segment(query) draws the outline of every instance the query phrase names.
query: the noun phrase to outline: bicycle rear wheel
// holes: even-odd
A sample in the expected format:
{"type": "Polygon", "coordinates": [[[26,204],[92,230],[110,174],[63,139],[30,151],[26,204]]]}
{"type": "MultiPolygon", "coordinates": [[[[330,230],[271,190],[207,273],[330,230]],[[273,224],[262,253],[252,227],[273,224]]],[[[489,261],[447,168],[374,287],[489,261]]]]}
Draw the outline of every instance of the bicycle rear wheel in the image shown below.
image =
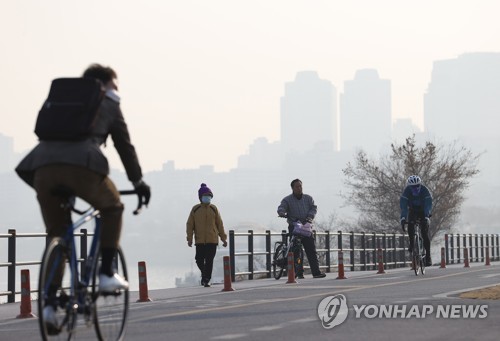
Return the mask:
{"type": "Polygon", "coordinates": [[[77,313],[74,294],[71,290],[73,280],[73,288],[77,288],[77,279],[73,277],[68,260],[70,253],[64,241],[60,238],[53,238],[46,248],[42,259],[41,268],[39,275],[38,290],[39,295],[37,304],[38,306],[39,326],[43,340],[71,340],[75,333],[75,329],[77,320],[77,313]],[[54,319],[46,319],[50,315],[44,316],[44,310],[47,306],[55,310],[54,319]]]}
{"type": "MultiPolygon", "coordinates": [[[[118,291],[114,293],[109,293],[103,294],[98,292],[99,285],[100,256],[96,260],[99,264],[94,268],[98,270],[94,272],[92,287],[94,302],[93,306],[94,310],[94,326],[99,340],[122,340],[124,336],[129,304],[129,290],[127,289],[118,291]]],[[[124,255],[120,247],[118,248],[117,255],[114,260],[114,269],[117,274],[128,280],[128,274],[124,255]]]]}
{"type": "Polygon", "coordinates": [[[275,252],[273,258],[273,275],[276,280],[280,279],[284,271],[285,267],[287,263],[287,259],[285,255],[286,249],[286,245],[278,241],[275,245],[275,252]]]}

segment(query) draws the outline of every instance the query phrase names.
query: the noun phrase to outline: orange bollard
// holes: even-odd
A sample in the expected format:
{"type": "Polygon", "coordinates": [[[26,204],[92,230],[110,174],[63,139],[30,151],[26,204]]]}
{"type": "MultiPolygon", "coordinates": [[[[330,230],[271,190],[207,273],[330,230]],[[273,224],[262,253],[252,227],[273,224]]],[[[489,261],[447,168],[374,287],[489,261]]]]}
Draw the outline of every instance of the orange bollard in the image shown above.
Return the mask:
{"type": "Polygon", "coordinates": [[[146,262],[142,261],[138,263],[139,285],[139,298],[136,302],[148,302],[153,301],[149,298],[148,293],[147,277],[146,266],[146,262]]]}
{"type": "Polygon", "coordinates": [[[342,251],[338,251],[338,275],[336,279],[347,279],[344,274],[343,254],[343,252],[342,251]]]}
{"type": "Polygon", "coordinates": [[[489,248],[486,248],[486,253],[485,266],[489,266],[491,265],[490,263],[489,248]]]}
{"type": "Polygon", "coordinates": [[[288,266],[287,264],[288,281],[285,283],[290,284],[297,283],[295,279],[294,260],[294,256],[293,252],[289,252],[288,255],[288,266]]]}
{"type": "Polygon", "coordinates": [[[224,256],[223,259],[224,282],[224,288],[220,291],[235,291],[232,287],[231,275],[230,268],[231,270],[230,263],[230,257],[228,256],[224,256]]]}
{"type": "Polygon", "coordinates": [[[378,270],[377,274],[384,274],[386,273],[384,269],[383,258],[383,253],[381,248],[379,248],[378,251],[378,270]]]}
{"type": "Polygon", "coordinates": [[[470,267],[469,262],[468,249],[466,248],[464,248],[464,268],[468,268],[470,267]]]}
{"type": "Polygon", "coordinates": [[[443,246],[441,249],[441,263],[440,268],[446,268],[445,253],[445,249],[443,246]]]}
{"type": "Polygon", "coordinates": [[[21,297],[20,314],[15,318],[27,318],[36,317],[32,313],[30,293],[31,293],[30,286],[30,275],[28,269],[23,269],[25,270],[21,270],[21,297]]]}

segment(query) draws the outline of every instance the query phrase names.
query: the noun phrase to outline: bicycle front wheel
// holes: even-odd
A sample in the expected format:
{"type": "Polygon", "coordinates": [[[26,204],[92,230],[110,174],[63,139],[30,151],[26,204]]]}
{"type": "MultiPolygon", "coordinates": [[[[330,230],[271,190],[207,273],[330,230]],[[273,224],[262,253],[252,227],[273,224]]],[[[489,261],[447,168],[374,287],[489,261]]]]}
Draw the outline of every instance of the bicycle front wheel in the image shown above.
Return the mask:
{"type": "Polygon", "coordinates": [[[273,275],[276,280],[280,279],[284,271],[285,267],[287,263],[287,259],[285,255],[286,250],[286,246],[282,243],[277,243],[277,247],[276,245],[275,250],[273,261],[273,275]]]}
{"type": "Polygon", "coordinates": [[[423,239],[421,238],[419,238],[419,242],[420,258],[420,271],[422,275],[425,275],[425,259],[426,257],[423,246],[423,239]]]}
{"type": "Polygon", "coordinates": [[[77,287],[77,280],[72,274],[68,260],[70,253],[64,241],[60,238],[53,238],[46,248],[42,259],[41,268],[39,275],[38,290],[39,295],[38,300],[38,312],[40,329],[43,340],[71,340],[75,333],[77,314],[73,289],[77,287]]]}
{"type": "Polygon", "coordinates": [[[413,250],[412,255],[412,261],[413,269],[416,275],[418,276],[419,269],[421,262],[421,257],[419,249],[419,243],[418,238],[415,237],[413,250]]]}
{"type": "MultiPolygon", "coordinates": [[[[99,340],[122,340],[124,336],[129,304],[129,290],[127,289],[105,294],[99,292],[99,270],[94,272],[92,287],[94,302],[94,326],[99,340]]],[[[114,269],[116,273],[128,281],[128,274],[124,255],[120,247],[118,249],[117,254],[113,262],[114,269]]],[[[95,269],[100,269],[100,257],[96,260],[98,263],[95,269]]]]}

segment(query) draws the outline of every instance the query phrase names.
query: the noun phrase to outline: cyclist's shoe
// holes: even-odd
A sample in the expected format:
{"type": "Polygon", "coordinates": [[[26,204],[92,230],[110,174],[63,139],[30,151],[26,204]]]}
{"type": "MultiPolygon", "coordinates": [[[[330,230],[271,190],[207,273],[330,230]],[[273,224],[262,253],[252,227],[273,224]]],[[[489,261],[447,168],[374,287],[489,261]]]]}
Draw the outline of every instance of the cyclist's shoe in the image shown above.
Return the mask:
{"type": "Polygon", "coordinates": [[[326,274],[321,272],[321,273],[314,275],[313,274],[313,278],[322,278],[326,277],[326,274]]]}
{"type": "Polygon", "coordinates": [[[208,280],[207,282],[205,282],[203,286],[206,287],[210,287],[211,286],[208,280]]]}
{"type": "Polygon", "coordinates": [[[119,275],[115,273],[112,277],[108,276],[104,274],[100,274],[99,277],[99,291],[102,293],[115,293],[116,291],[128,289],[129,285],[129,283],[123,278],[119,275]]]}
{"type": "Polygon", "coordinates": [[[58,322],[57,320],[55,308],[51,305],[46,305],[48,306],[45,306],[42,313],[43,313],[43,318],[47,332],[50,335],[56,335],[59,333],[58,322]]]}

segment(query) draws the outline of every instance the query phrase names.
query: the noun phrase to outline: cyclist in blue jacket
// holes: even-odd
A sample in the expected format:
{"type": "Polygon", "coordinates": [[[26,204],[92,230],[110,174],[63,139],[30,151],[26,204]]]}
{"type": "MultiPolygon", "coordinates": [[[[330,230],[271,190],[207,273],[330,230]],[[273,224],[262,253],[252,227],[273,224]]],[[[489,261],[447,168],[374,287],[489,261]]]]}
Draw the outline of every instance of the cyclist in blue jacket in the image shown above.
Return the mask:
{"type": "Polygon", "coordinates": [[[406,222],[408,219],[408,234],[410,242],[409,252],[411,253],[413,249],[413,240],[415,231],[414,226],[415,219],[420,219],[422,235],[426,252],[426,266],[430,266],[432,265],[430,253],[430,244],[429,231],[430,219],[432,208],[432,196],[427,187],[423,185],[420,177],[416,175],[411,175],[407,180],[407,184],[400,198],[401,218],[401,225],[404,232],[406,222]]]}

